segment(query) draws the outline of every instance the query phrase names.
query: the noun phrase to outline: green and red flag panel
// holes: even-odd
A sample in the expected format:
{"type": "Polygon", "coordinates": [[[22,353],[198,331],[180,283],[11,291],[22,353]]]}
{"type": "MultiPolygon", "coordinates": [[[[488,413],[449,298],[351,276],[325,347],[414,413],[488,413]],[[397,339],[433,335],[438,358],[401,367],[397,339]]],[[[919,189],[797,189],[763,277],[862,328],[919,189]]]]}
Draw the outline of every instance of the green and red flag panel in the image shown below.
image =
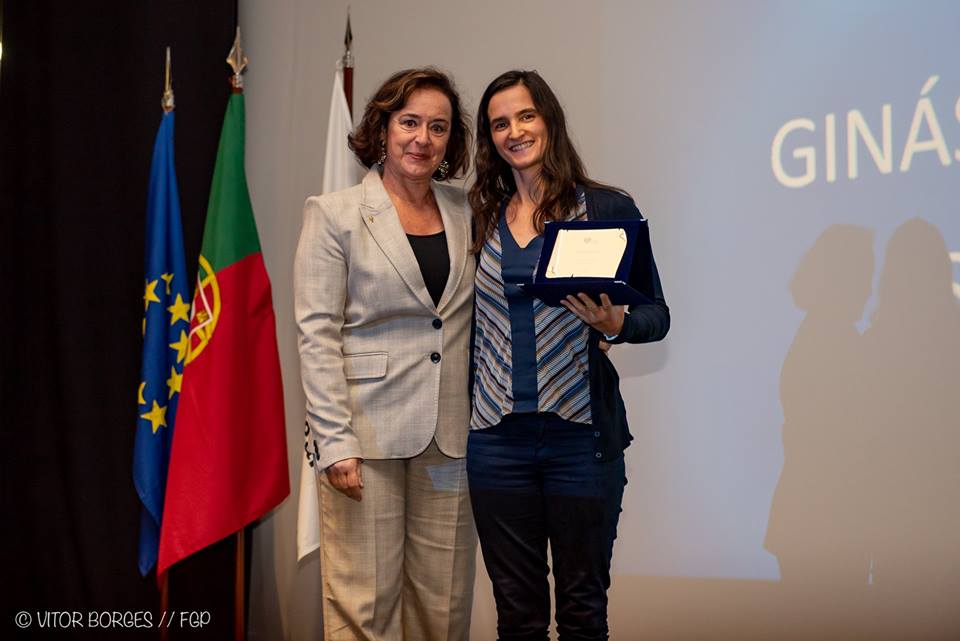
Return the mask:
{"type": "Polygon", "coordinates": [[[289,493],[289,484],[281,378],[270,283],[263,261],[245,177],[244,161],[245,123],[243,94],[234,92],[229,101],[223,125],[208,208],[191,320],[189,355],[186,362],[168,474],[159,552],[158,575],[185,557],[245,527],[279,504],[289,493]]]}

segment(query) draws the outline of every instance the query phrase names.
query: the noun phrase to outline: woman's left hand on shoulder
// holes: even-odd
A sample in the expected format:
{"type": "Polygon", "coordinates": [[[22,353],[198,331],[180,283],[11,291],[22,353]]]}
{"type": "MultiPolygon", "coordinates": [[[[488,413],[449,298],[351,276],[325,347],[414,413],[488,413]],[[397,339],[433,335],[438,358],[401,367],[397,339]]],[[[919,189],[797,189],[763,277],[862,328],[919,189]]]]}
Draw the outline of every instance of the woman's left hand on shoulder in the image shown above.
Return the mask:
{"type": "Polygon", "coordinates": [[[608,336],[615,336],[619,334],[623,326],[625,314],[625,306],[612,304],[607,294],[600,294],[600,304],[598,305],[586,293],[579,293],[576,297],[568,296],[560,303],[567,309],[593,328],[608,336]]]}

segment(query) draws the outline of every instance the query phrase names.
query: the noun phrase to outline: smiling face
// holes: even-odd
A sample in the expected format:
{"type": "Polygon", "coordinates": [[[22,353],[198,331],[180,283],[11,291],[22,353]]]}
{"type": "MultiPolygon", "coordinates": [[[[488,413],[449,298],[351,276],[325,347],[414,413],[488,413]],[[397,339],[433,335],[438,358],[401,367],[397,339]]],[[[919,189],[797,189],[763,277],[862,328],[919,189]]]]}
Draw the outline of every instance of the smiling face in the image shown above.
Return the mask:
{"type": "Polygon", "coordinates": [[[499,154],[511,167],[515,172],[539,172],[548,144],[548,130],[542,115],[537,111],[530,93],[526,86],[519,84],[495,93],[490,99],[487,112],[490,123],[490,131],[493,144],[499,154]]]}
{"type": "Polygon", "coordinates": [[[384,164],[384,173],[400,180],[415,181],[429,180],[443,159],[450,139],[452,112],[450,101],[444,93],[431,87],[413,91],[404,106],[390,115],[385,135],[386,160],[384,164]]]}

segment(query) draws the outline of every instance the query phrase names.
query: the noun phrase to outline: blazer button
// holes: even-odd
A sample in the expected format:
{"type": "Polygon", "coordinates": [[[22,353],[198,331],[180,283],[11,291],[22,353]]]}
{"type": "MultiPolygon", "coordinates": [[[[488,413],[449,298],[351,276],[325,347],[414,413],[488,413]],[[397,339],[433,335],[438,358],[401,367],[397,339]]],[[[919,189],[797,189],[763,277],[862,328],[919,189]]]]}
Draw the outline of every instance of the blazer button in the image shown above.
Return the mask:
{"type": "Polygon", "coordinates": [[[439,329],[441,328],[443,324],[441,319],[437,318],[436,318],[432,320],[432,325],[435,329],[439,329]]]}
{"type": "Polygon", "coordinates": [[[599,459],[602,458],[602,453],[600,452],[596,452],[595,454],[595,458],[599,459]]]}
{"type": "Polygon", "coordinates": [[[594,437],[600,437],[600,433],[599,431],[595,431],[593,434],[594,437]]]}
{"type": "Polygon", "coordinates": [[[438,352],[433,352],[430,357],[430,358],[433,363],[437,363],[441,361],[441,356],[438,352]]]}

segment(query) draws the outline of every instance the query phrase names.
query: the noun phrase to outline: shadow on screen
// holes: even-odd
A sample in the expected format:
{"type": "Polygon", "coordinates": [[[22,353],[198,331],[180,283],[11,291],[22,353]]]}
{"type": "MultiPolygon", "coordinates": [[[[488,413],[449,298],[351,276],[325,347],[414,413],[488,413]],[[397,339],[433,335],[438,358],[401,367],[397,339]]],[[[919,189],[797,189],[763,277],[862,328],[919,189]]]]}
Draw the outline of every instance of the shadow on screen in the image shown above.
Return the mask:
{"type": "Polygon", "coordinates": [[[771,506],[765,548],[778,557],[781,574],[778,610],[786,632],[799,639],[960,639],[960,423],[956,411],[960,358],[960,317],[952,291],[952,268],[942,235],[931,224],[916,218],[898,227],[888,243],[878,283],[877,306],[864,335],[856,329],[870,295],[874,268],[872,231],[840,224],[827,229],[802,259],[790,287],[795,303],[805,312],[781,371],[784,464],[771,506]]]}

